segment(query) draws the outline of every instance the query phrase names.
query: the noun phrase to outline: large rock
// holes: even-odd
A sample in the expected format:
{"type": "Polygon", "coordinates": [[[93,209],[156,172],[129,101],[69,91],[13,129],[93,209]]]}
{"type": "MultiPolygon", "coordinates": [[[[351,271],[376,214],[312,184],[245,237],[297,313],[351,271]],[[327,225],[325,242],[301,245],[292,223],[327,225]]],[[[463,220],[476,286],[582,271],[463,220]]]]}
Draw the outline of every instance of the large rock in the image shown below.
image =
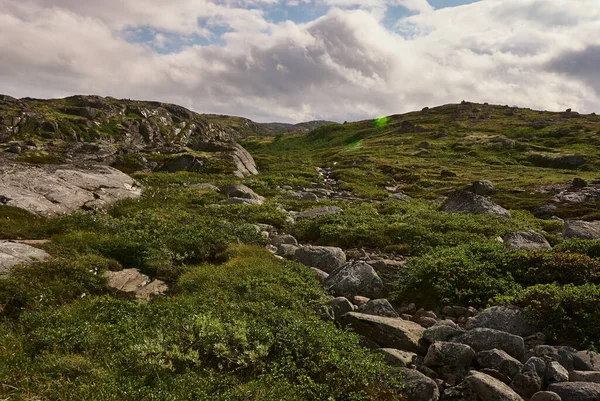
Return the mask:
{"type": "Polygon", "coordinates": [[[579,351],[572,353],[574,368],[575,369],[583,371],[600,371],[600,354],[596,352],[588,351],[579,351]]]}
{"type": "Polygon", "coordinates": [[[440,396],[439,389],[435,381],[415,370],[403,368],[399,369],[403,375],[402,380],[403,386],[401,393],[407,401],[437,401],[440,396]]]}
{"type": "MultiPolygon", "coordinates": [[[[383,295],[384,289],[383,282],[372,267],[366,263],[361,261],[347,263],[331,272],[330,276],[326,279],[324,284],[334,293],[350,298],[358,295],[370,298],[377,298],[383,295]]],[[[297,256],[299,251],[295,252],[297,256]]]]}
{"type": "Polygon", "coordinates": [[[466,332],[464,330],[447,325],[439,325],[437,324],[433,326],[426,329],[424,333],[424,339],[429,343],[433,343],[439,341],[448,341],[455,337],[456,337],[466,332]]]}
{"type": "Polygon", "coordinates": [[[304,219],[313,218],[324,215],[338,214],[343,212],[343,210],[336,206],[329,206],[313,209],[307,210],[299,213],[296,215],[296,219],[304,219]]]}
{"type": "Polygon", "coordinates": [[[478,180],[465,187],[465,190],[469,191],[481,196],[488,196],[492,194],[496,191],[492,182],[488,180],[478,180]]]}
{"type": "Polygon", "coordinates": [[[228,198],[248,199],[257,201],[263,203],[265,199],[261,196],[257,194],[250,188],[245,185],[237,183],[239,184],[231,184],[226,187],[224,192],[228,198]]]}
{"type": "Polygon", "coordinates": [[[247,150],[238,144],[231,144],[231,150],[230,155],[237,169],[234,175],[241,177],[249,176],[258,174],[258,170],[256,166],[255,162],[253,158],[247,150]]]}
{"type": "Polygon", "coordinates": [[[417,355],[417,354],[392,348],[380,348],[375,350],[372,352],[383,355],[384,361],[388,364],[392,366],[399,367],[406,367],[412,364],[414,359],[417,355]]]}
{"type": "Polygon", "coordinates": [[[479,367],[496,370],[511,379],[518,374],[523,366],[522,363],[505,352],[497,349],[492,349],[492,350],[477,352],[476,360],[479,367]]]}
{"type": "Polygon", "coordinates": [[[466,344],[470,346],[477,352],[494,349],[499,349],[506,352],[517,360],[523,360],[525,353],[525,346],[523,338],[512,334],[497,330],[484,328],[477,328],[466,332],[452,339],[452,342],[456,342],[466,344]]]}
{"type": "Polygon", "coordinates": [[[551,246],[543,235],[531,230],[505,234],[502,238],[506,247],[510,250],[550,249],[551,249],[551,246]]]}
{"type": "Polygon", "coordinates": [[[29,264],[38,261],[44,261],[50,256],[47,252],[29,245],[15,242],[5,241],[0,241],[0,275],[10,272],[10,271],[15,265],[23,263],[29,264]]]}
{"type": "Polygon", "coordinates": [[[315,193],[309,192],[304,192],[300,191],[302,192],[296,192],[287,195],[283,198],[289,200],[307,201],[311,201],[316,202],[319,200],[317,195],[315,193]]]}
{"type": "Polygon", "coordinates": [[[354,306],[347,298],[343,297],[338,297],[333,299],[328,303],[332,311],[335,320],[339,320],[339,318],[345,314],[354,310],[354,306]]]}
{"type": "Polygon", "coordinates": [[[567,220],[564,225],[563,236],[566,238],[593,239],[600,239],[600,221],[587,221],[567,220]]]}
{"type": "Polygon", "coordinates": [[[600,384],[600,372],[596,371],[571,371],[568,377],[568,381],[575,382],[587,382],[596,383],[600,384]]]}
{"type": "Polygon", "coordinates": [[[337,247],[315,246],[306,246],[297,249],[294,254],[294,259],[302,264],[320,269],[328,273],[330,273],[345,264],[346,260],[346,256],[343,250],[337,247]]]}
{"type": "Polygon", "coordinates": [[[462,367],[469,366],[476,354],[470,346],[463,344],[447,342],[437,342],[430,345],[430,346],[423,362],[428,366],[443,366],[462,367]]]}
{"type": "Polygon", "coordinates": [[[424,328],[413,322],[400,319],[376,316],[353,312],[349,312],[340,319],[343,325],[352,327],[357,333],[366,337],[385,348],[394,348],[405,351],[421,354],[425,354],[427,349],[422,340],[424,328]]]}
{"type": "Polygon", "coordinates": [[[375,299],[367,302],[359,307],[359,311],[362,313],[379,316],[390,317],[398,318],[400,316],[387,299],[375,299]]]}
{"type": "Polygon", "coordinates": [[[485,197],[466,191],[454,191],[449,194],[447,199],[441,206],[440,210],[447,212],[453,212],[475,214],[494,214],[503,217],[510,218],[511,216],[508,211],[485,197]]]}
{"type": "Polygon", "coordinates": [[[569,347],[564,347],[558,346],[558,347],[547,345],[537,345],[533,350],[533,354],[543,359],[547,362],[556,361],[560,363],[568,372],[574,370],[574,354],[575,350],[569,347]]]}
{"type": "Polygon", "coordinates": [[[600,401],[600,384],[595,383],[575,382],[563,382],[561,383],[554,383],[549,386],[547,390],[557,393],[561,397],[562,401],[600,401]]]}
{"type": "Polygon", "coordinates": [[[80,208],[95,208],[107,206],[121,199],[140,197],[141,189],[133,179],[120,171],[108,166],[99,165],[82,168],[67,166],[44,165],[36,166],[21,164],[5,164],[0,166],[0,199],[2,204],[24,209],[37,215],[52,216],[68,213],[80,208]]]}
{"type": "Polygon", "coordinates": [[[147,276],[141,273],[136,269],[125,269],[117,272],[109,271],[105,272],[104,274],[107,279],[107,283],[108,287],[116,291],[136,298],[140,300],[148,300],[153,296],[162,294],[168,290],[167,286],[163,281],[157,280],[152,280],[147,276]]]}
{"type": "Polygon", "coordinates": [[[531,335],[538,331],[534,325],[528,319],[524,310],[515,306],[496,306],[484,310],[477,315],[468,319],[466,323],[466,330],[477,328],[487,328],[499,330],[523,337],[531,335]]]}
{"type": "Polygon", "coordinates": [[[471,371],[465,380],[479,398],[484,401],[523,401],[523,399],[513,390],[508,386],[500,381],[486,374],[475,371],[471,371]]]}
{"type": "Polygon", "coordinates": [[[546,364],[542,359],[535,357],[531,357],[523,366],[521,370],[513,379],[510,385],[511,388],[520,395],[528,399],[534,394],[542,390],[543,386],[543,380],[547,368],[546,364]]]}

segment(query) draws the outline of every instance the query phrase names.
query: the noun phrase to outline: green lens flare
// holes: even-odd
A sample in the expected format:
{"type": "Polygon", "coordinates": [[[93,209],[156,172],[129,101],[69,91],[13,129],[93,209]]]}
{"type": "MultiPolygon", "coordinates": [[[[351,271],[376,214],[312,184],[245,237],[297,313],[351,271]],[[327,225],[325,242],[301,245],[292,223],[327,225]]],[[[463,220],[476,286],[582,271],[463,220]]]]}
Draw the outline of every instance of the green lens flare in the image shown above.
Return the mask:
{"type": "Polygon", "coordinates": [[[378,128],[382,128],[388,125],[388,118],[386,117],[381,117],[376,119],[375,120],[375,124],[378,128]]]}

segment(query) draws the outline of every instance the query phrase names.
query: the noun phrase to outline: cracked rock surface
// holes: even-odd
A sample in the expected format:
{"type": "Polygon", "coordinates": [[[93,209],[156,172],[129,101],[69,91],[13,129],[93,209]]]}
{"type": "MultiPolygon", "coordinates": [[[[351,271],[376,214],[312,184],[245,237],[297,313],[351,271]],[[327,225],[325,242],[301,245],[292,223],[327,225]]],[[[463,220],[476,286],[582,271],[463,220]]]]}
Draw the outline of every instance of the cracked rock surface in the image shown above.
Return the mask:
{"type": "Polygon", "coordinates": [[[42,261],[48,258],[49,254],[42,250],[26,244],[8,241],[0,241],[0,275],[9,272],[12,267],[21,263],[31,263],[37,261],[42,261]]]}
{"type": "Polygon", "coordinates": [[[0,165],[0,203],[26,210],[37,215],[52,216],[68,213],[81,208],[93,209],[107,206],[121,199],[140,197],[141,189],[131,177],[111,167],[99,165],[82,168],[70,166],[12,164],[0,165]]]}

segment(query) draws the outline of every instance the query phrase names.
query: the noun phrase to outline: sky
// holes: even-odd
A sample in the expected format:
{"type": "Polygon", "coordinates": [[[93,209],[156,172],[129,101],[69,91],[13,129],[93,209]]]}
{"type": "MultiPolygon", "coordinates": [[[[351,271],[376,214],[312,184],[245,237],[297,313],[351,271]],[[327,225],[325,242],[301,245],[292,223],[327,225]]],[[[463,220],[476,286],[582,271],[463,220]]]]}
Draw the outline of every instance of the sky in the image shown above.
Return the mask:
{"type": "Polygon", "coordinates": [[[201,113],[214,113],[244,116],[260,122],[298,122],[318,119],[351,121],[395,114],[464,100],[559,111],[569,108],[582,112],[600,112],[600,0],[166,0],[0,0],[0,93],[16,97],[56,98],[77,94],[87,94],[176,103],[201,113]]]}

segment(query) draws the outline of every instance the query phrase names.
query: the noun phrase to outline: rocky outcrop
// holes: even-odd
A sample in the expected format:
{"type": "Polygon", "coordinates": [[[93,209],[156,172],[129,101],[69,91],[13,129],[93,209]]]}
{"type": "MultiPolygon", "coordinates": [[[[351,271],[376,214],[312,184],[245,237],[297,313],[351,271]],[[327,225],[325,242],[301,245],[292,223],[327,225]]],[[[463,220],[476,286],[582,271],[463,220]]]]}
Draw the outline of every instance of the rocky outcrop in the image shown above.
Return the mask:
{"type": "Polygon", "coordinates": [[[474,214],[494,214],[503,217],[510,218],[511,216],[508,211],[485,197],[466,191],[454,191],[449,194],[447,199],[441,206],[440,210],[447,212],[452,212],[474,214]]]}
{"type": "Polygon", "coordinates": [[[108,287],[118,292],[135,298],[139,300],[148,300],[153,296],[162,294],[168,290],[168,286],[162,280],[152,280],[147,276],[141,273],[136,269],[123,269],[125,270],[115,272],[111,271],[105,272],[104,275],[107,279],[107,283],[108,287]]]}
{"type": "Polygon", "coordinates": [[[45,261],[50,255],[46,252],[42,250],[26,244],[8,241],[0,241],[0,275],[8,273],[15,265],[23,263],[29,264],[38,261],[45,261]]]}
{"type": "Polygon", "coordinates": [[[563,232],[563,236],[566,238],[593,239],[600,239],[600,221],[585,221],[569,220],[565,222],[563,232]]]}
{"type": "Polygon", "coordinates": [[[131,177],[111,167],[99,165],[82,168],[48,165],[38,166],[8,163],[0,166],[0,202],[6,205],[21,208],[38,215],[51,216],[68,213],[81,208],[88,209],[93,209],[107,206],[121,199],[140,197],[141,189],[131,177]]]}

